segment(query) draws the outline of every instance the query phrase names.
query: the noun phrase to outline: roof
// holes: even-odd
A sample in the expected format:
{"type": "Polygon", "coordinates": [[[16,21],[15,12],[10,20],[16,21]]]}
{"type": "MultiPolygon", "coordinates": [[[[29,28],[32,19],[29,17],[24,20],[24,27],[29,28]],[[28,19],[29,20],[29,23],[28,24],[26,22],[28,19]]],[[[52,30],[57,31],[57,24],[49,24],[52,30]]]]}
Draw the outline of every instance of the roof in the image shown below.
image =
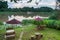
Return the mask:
{"type": "Polygon", "coordinates": [[[8,24],[20,24],[21,22],[15,19],[12,19],[12,20],[5,22],[8,24]]]}
{"type": "Polygon", "coordinates": [[[37,18],[34,19],[38,21],[42,20],[43,19],[39,17],[37,18]]]}

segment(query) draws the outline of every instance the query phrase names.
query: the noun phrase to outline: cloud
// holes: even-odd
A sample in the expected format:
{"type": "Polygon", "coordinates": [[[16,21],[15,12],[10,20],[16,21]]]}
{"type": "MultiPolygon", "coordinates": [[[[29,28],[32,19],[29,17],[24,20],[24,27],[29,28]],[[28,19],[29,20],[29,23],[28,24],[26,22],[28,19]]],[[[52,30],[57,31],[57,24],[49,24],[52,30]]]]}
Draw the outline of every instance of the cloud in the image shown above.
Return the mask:
{"type": "Polygon", "coordinates": [[[9,2],[8,0],[8,8],[19,8],[28,7],[32,7],[37,8],[42,6],[46,6],[50,7],[54,9],[56,4],[55,1],[57,0],[41,0],[43,1],[36,0],[38,1],[34,0],[30,3],[27,3],[28,0],[27,1],[25,0],[21,1],[23,2],[19,1],[17,2],[19,3],[9,2]],[[39,3],[37,6],[35,2],[39,3]]]}

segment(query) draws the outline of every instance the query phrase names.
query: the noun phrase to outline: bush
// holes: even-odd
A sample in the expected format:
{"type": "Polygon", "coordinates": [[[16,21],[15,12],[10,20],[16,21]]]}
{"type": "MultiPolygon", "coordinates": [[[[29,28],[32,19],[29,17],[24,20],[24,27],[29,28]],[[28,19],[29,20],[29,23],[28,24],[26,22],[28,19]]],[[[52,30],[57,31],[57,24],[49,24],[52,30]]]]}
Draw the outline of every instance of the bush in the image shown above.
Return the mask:
{"type": "Polygon", "coordinates": [[[44,25],[43,20],[37,21],[35,19],[33,24],[38,25],[43,25],[43,23],[44,25]]]}
{"type": "Polygon", "coordinates": [[[47,25],[47,26],[51,28],[55,28],[55,24],[54,26],[55,21],[54,20],[50,20],[47,25]]]}
{"type": "Polygon", "coordinates": [[[3,25],[3,22],[0,22],[0,25],[3,25]]]}
{"type": "Polygon", "coordinates": [[[26,19],[22,21],[23,26],[24,25],[33,24],[34,22],[34,20],[28,20],[26,19]]]}
{"type": "Polygon", "coordinates": [[[57,20],[57,16],[58,15],[54,14],[50,16],[49,19],[56,20],[57,20]]]}
{"type": "Polygon", "coordinates": [[[55,23],[56,27],[56,29],[60,30],[60,21],[56,21],[55,23]]]}
{"type": "Polygon", "coordinates": [[[55,21],[57,20],[44,20],[44,25],[45,23],[46,27],[50,28],[54,28],[55,29],[56,28],[55,21]]]}
{"type": "Polygon", "coordinates": [[[49,28],[57,29],[60,30],[60,21],[56,20],[44,20],[44,24],[49,28]]]}
{"type": "Polygon", "coordinates": [[[33,20],[24,20],[21,22],[25,25],[32,24],[40,26],[40,25],[44,25],[49,28],[57,29],[60,30],[60,21],[56,20],[50,20],[48,19],[46,20],[47,19],[39,21],[33,20]]]}

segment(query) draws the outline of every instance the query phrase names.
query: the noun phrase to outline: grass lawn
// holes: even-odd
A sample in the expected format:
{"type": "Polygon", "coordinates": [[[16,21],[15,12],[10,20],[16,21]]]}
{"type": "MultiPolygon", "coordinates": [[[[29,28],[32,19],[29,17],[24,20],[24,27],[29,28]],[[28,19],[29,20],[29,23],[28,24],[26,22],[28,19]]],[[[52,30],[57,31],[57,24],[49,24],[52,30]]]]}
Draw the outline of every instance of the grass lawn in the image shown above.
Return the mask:
{"type": "Polygon", "coordinates": [[[6,31],[4,26],[2,25],[0,25],[0,40],[4,40],[4,36],[6,31]]]}
{"type": "Polygon", "coordinates": [[[34,28],[37,28],[34,26],[28,26],[30,27],[26,27],[25,30],[22,40],[29,40],[30,36],[35,34],[37,32],[42,33],[43,34],[43,38],[40,40],[60,40],[60,31],[58,30],[47,28],[44,30],[40,30],[38,31],[34,28]]]}
{"type": "MultiPolygon", "coordinates": [[[[6,31],[6,29],[5,28],[9,26],[0,25],[0,40],[5,40],[5,36],[4,38],[6,31]]],[[[16,36],[14,40],[17,40],[19,38],[20,34],[22,28],[14,28],[15,32],[16,32],[16,36]]]]}
{"type": "Polygon", "coordinates": [[[22,31],[22,28],[15,28],[16,36],[14,40],[15,40],[19,39],[21,31],[22,31]]]}
{"type": "MultiPolygon", "coordinates": [[[[43,38],[40,40],[60,40],[60,30],[57,30],[49,28],[45,28],[44,30],[40,30],[38,31],[36,30],[36,26],[32,25],[28,25],[23,27],[24,29],[24,33],[22,39],[23,40],[29,40],[31,35],[33,35],[37,32],[38,32],[43,34],[43,38]]],[[[14,40],[18,40],[21,32],[22,30],[22,28],[16,28],[14,29],[16,33],[16,36],[14,40]]],[[[0,30],[0,34],[3,35],[5,32],[5,30],[0,30]]],[[[2,38],[4,37],[0,37],[0,40],[4,39],[2,38]]]]}

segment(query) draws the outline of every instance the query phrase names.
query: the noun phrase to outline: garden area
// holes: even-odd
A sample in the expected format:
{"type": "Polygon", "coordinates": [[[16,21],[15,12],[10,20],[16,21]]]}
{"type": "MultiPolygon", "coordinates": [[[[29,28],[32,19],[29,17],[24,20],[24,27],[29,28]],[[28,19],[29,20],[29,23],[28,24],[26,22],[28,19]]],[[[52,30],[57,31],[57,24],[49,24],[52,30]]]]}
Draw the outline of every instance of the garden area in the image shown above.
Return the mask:
{"type": "MultiPolygon", "coordinates": [[[[7,0],[5,1],[0,1],[0,40],[60,40],[60,1],[56,0],[58,1],[51,1],[51,2],[50,4],[50,1],[46,0],[48,1],[38,1],[40,2],[39,4],[37,0],[36,1],[35,3],[34,0],[32,0],[28,1],[27,5],[25,7],[24,5],[25,3],[26,2],[21,2],[22,3],[24,3],[23,5],[19,4],[20,3],[19,1],[13,0],[9,0],[11,1],[11,5],[7,0]],[[42,6],[40,8],[40,4],[41,2],[42,6]],[[16,3],[18,2],[19,2],[19,3],[16,3]],[[31,1],[31,5],[30,3],[31,1]],[[51,4],[52,3],[52,6],[51,4]],[[30,6],[27,6],[28,5],[30,6]],[[11,7],[13,8],[10,8],[11,7]]],[[[20,1],[23,1],[21,0],[20,1]]]]}
{"type": "MultiPolygon", "coordinates": [[[[23,34],[21,40],[30,40],[31,36],[35,35],[35,33],[40,33],[44,36],[40,39],[38,40],[60,40],[60,20],[56,20],[46,19],[41,20],[43,19],[39,19],[38,21],[36,20],[23,20],[22,23],[22,27],[17,26],[19,27],[13,27],[15,31],[16,35],[14,39],[12,40],[19,40],[20,38],[21,33],[23,30],[23,34]]],[[[2,24],[2,22],[0,22],[0,40],[5,40],[5,36],[4,38],[6,31],[6,29],[8,26],[2,24]]]]}

